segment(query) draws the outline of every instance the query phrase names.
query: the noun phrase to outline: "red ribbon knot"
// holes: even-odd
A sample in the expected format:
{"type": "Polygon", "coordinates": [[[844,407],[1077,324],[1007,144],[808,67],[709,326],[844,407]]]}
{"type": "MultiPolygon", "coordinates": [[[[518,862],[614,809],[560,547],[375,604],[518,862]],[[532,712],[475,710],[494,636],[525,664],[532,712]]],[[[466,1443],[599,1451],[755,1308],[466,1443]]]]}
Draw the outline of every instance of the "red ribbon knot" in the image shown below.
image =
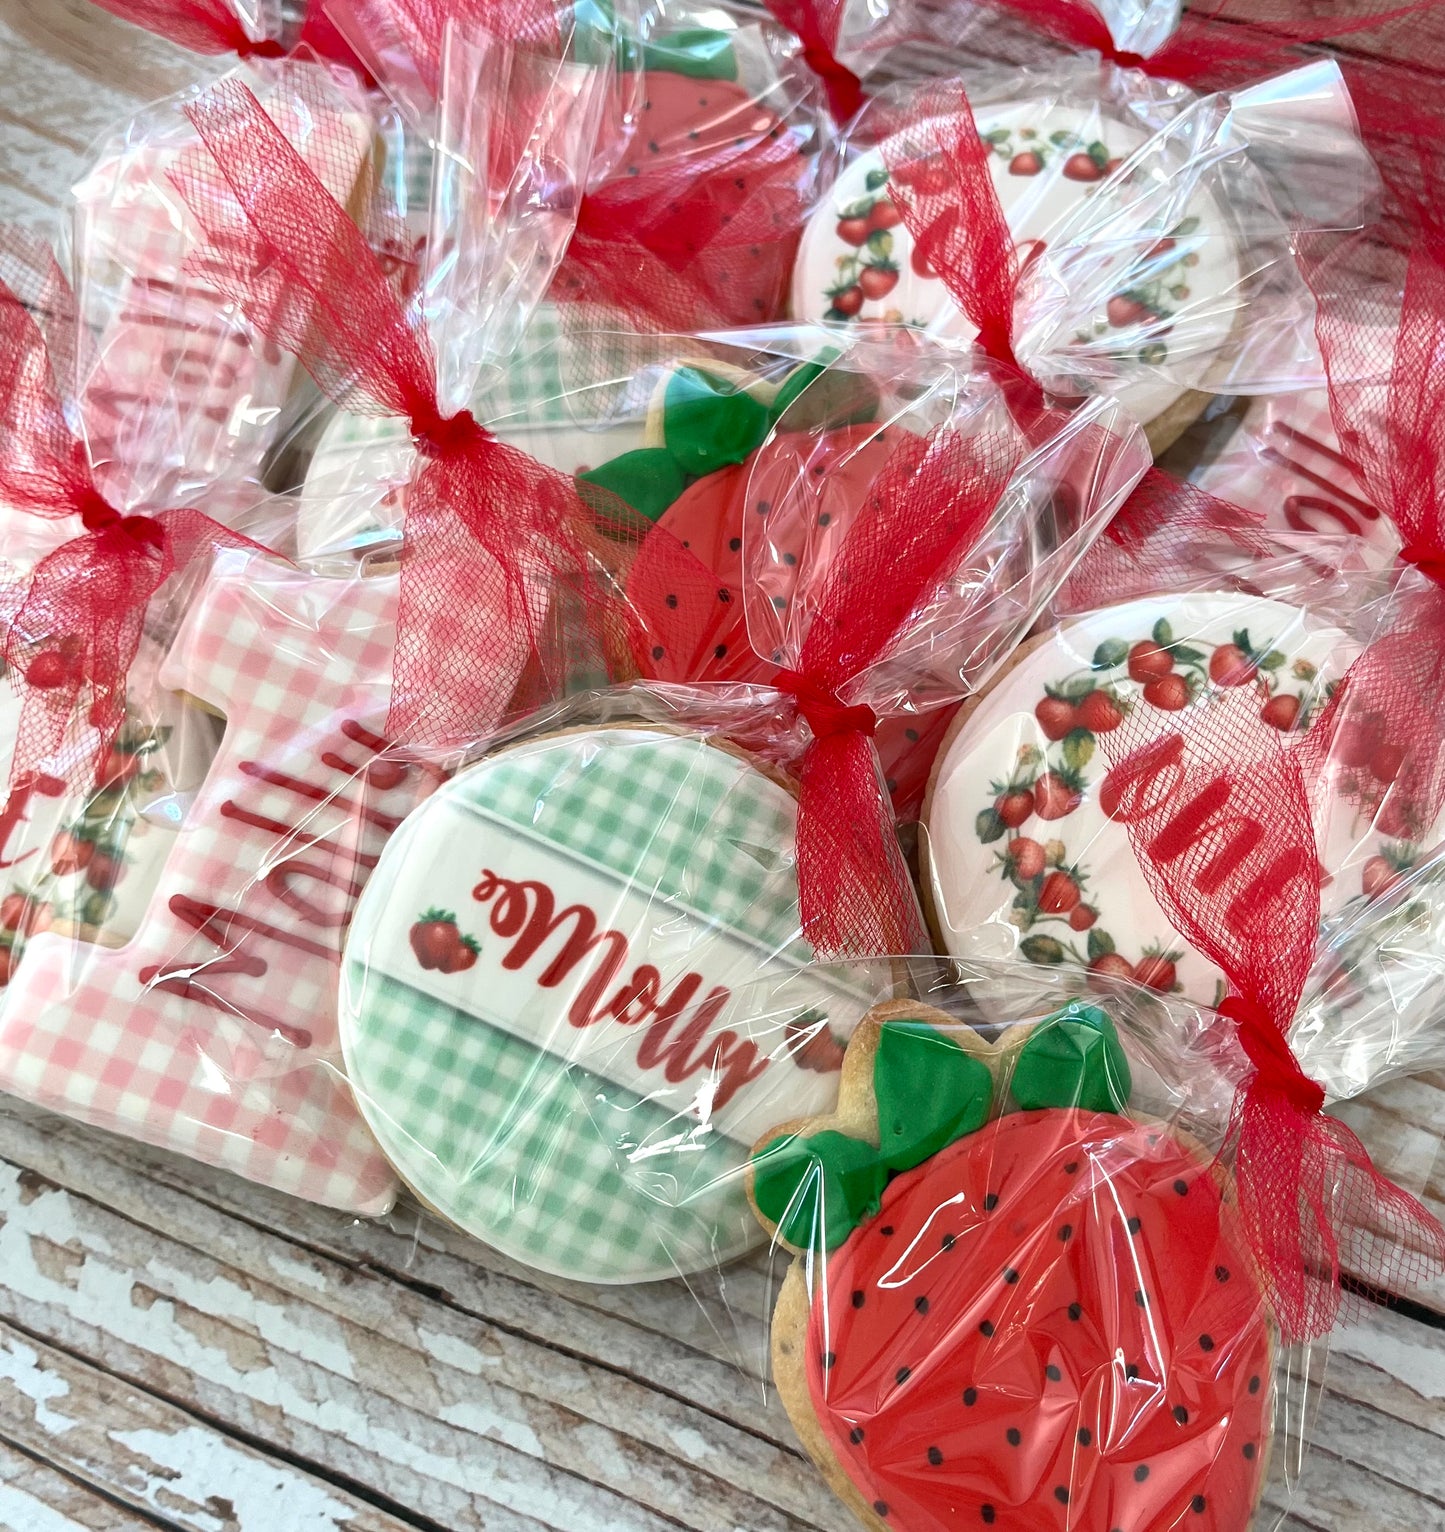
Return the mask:
{"type": "Polygon", "coordinates": [[[1445,551],[1406,542],[1399,552],[1400,560],[1413,566],[1439,587],[1445,588],[1445,551]]]}
{"type": "Polygon", "coordinates": [[[823,85],[828,98],[830,111],[835,121],[840,124],[852,118],[861,108],[866,98],[859,77],[840,62],[822,40],[806,41],[801,52],[802,61],[823,85]]]}
{"type": "Polygon", "coordinates": [[[83,493],[77,511],[87,532],[94,533],[110,530],[120,530],[137,543],[145,546],[160,547],[164,541],[164,531],[160,523],[152,518],[139,515],[124,515],[92,487],[83,493]]]}
{"type": "Polygon", "coordinates": [[[775,689],[793,698],[801,715],[807,723],[816,740],[851,733],[859,733],[870,737],[876,729],[877,715],[868,705],[846,705],[834,693],[810,677],[797,671],[782,669],[775,674],[771,683],[775,689]]]}
{"type": "Polygon", "coordinates": [[[443,416],[433,400],[413,406],[410,416],[411,433],[420,452],[431,457],[449,457],[475,444],[494,440],[468,409],[463,409],[449,416],[443,416]]]}
{"type": "Polygon", "coordinates": [[[1318,1083],[1305,1074],[1287,1040],[1263,1006],[1245,995],[1231,995],[1219,1007],[1220,1013],[1235,1022],[1239,1041],[1254,1067],[1256,1073],[1247,1088],[1251,1095],[1257,1090],[1268,1090],[1280,1095],[1305,1116],[1317,1116],[1324,1108],[1325,1092],[1318,1083]]]}

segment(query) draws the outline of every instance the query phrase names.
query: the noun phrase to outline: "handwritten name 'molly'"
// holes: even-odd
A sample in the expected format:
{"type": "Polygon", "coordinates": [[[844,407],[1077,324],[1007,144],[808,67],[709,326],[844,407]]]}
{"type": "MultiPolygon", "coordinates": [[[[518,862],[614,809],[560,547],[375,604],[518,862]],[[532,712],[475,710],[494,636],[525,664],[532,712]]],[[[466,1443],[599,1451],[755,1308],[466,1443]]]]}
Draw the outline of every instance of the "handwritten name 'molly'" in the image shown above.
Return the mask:
{"type": "Polygon", "coordinates": [[[509,880],[485,868],[472,897],[487,906],[491,932],[512,944],[500,961],[503,969],[514,972],[526,966],[555,935],[562,941],[535,979],[543,990],[557,987],[590,960],[592,964],[577,988],[567,1012],[570,1025],[583,1030],[604,1020],[644,1028],[636,1057],[641,1070],[660,1068],[668,1082],[679,1083],[706,1070],[718,1079],[712,1108],[721,1110],[741,1087],[760,1076],[769,1064],[752,1043],[727,1030],[712,1030],[731,999],[731,990],[717,984],[698,1000],[705,979],[697,972],[684,973],[665,994],[661,972],[648,962],[633,966],[629,978],[621,978],[630,961],[630,939],[619,931],[600,928],[595,912],[579,903],[558,910],[553,890],[540,880],[509,880]]]}

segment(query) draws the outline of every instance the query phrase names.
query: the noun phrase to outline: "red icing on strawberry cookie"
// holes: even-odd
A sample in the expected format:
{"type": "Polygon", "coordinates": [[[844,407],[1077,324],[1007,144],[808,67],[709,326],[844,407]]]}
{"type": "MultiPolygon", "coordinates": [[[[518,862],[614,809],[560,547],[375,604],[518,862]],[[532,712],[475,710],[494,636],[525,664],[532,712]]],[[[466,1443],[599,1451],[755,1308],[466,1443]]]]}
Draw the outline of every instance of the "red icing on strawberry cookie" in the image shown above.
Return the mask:
{"type": "Polygon", "coordinates": [[[1241,1532],[1256,1504],[1269,1441],[1272,1343],[1263,1303],[1234,1222],[1207,1167],[1166,1129],[1103,1113],[1048,1109],[1004,1115],[888,1185],[878,1214],[828,1257],[826,1284],[812,1308],[807,1355],[808,1385],[816,1415],[838,1461],[885,1524],[912,1532],[992,1526],[1003,1532],[1241,1532]]]}
{"type": "MultiPolygon", "coordinates": [[[[757,653],[750,640],[743,599],[743,536],[750,513],[760,524],[748,534],[760,537],[763,516],[773,545],[757,584],[760,596],[785,621],[800,571],[821,570],[891,454],[898,429],[858,423],[825,433],[778,432],[745,463],[709,474],[692,484],[658,520],[662,536],[645,543],[629,582],[629,594],[648,615],[649,638],[635,658],[646,677],[669,682],[744,682],[768,684],[783,658],[779,649],[770,661],[757,653]],[[673,581],[667,591],[655,591],[671,538],[717,579],[713,582],[673,581]],[[791,508],[786,521],[770,514],[776,504],[791,508]]],[[[900,814],[918,811],[931,765],[956,710],[951,706],[914,716],[893,715],[879,722],[876,739],[889,789],[900,814]]]]}

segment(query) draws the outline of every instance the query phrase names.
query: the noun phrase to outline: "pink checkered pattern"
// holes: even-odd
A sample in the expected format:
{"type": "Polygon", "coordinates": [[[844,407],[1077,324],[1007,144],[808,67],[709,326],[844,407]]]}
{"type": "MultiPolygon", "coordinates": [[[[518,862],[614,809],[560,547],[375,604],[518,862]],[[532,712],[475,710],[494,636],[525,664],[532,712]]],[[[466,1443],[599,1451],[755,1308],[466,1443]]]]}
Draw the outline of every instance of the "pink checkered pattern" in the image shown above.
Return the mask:
{"type": "Polygon", "coordinates": [[[398,591],[396,577],[329,579],[232,552],[220,558],[161,669],[161,686],[190,694],[228,720],[220,750],[187,813],[133,941],[113,952],[47,931],[32,938],[8,990],[0,1023],[0,1087],[54,1110],[200,1159],[293,1194],[360,1213],[384,1212],[394,1196],[394,1177],[358,1114],[341,1069],[335,1024],[340,955],[354,900],[392,828],[435,786],[435,776],[418,766],[375,757],[389,701],[398,591]],[[219,909],[202,932],[195,904],[219,909]]]}
{"type": "Polygon", "coordinates": [[[1391,523],[1370,504],[1361,485],[1341,455],[1331,418],[1327,391],[1320,389],[1255,399],[1219,456],[1191,476],[1203,489],[1264,516],[1269,530],[1292,537],[1313,531],[1335,536],[1352,536],[1365,563],[1383,568],[1393,562],[1400,543],[1391,523]]]}

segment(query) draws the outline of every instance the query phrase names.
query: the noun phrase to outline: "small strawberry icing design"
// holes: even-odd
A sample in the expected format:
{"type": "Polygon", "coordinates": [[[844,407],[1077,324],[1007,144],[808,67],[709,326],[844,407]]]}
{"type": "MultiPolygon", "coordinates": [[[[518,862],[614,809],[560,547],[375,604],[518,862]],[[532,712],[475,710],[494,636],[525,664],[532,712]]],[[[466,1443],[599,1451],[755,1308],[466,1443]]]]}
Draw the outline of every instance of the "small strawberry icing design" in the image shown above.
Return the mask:
{"type": "MultiPolygon", "coordinates": [[[[1143,705],[1165,713],[1180,711],[1210,689],[1255,688],[1262,718],[1284,734],[1302,730],[1320,701],[1316,667],[1304,659],[1295,660],[1242,627],[1225,642],[1180,641],[1161,617],[1144,637],[1108,637],[1097,644],[1087,669],[1047,683],[1032,712],[1047,744],[1020,746],[1010,776],[989,782],[989,802],[975,814],[974,833],[983,845],[998,845],[991,870],[1015,889],[1007,920],[1023,934],[1018,951],[1028,962],[1081,966],[1102,979],[1128,979],[1161,992],[1177,991],[1181,949],[1150,944],[1131,957],[1121,951],[1116,936],[1099,923],[1099,908],[1089,900],[1090,868],[1067,848],[1068,820],[1093,787],[1106,817],[1120,819],[1120,807],[1106,780],[1092,778],[1099,736],[1117,729],[1134,707],[1143,705]]],[[[1400,768],[1375,741],[1363,737],[1354,757],[1387,771],[1400,768]]]]}
{"type": "Polygon", "coordinates": [[[924,1532],[992,1525],[1004,1532],[1237,1532],[1249,1523],[1259,1492],[1271,1435],[1273,1335],[1234,1212],[1213,1167],[1165,1125],[1128,1117],[1129,1067],[1111,1023],[1100,1008],[1076,1002],[1034,1026],[1014,1058],[1002,1115],[977,1081],[970,1113],[957,1111],[959,1059],[989,1075],[988,1067],[928,1021],[883,1021],[874,1066],[880,1149],[835,1132],[776,1139],[754,1155],[757,1206],[789,1242],[812,1251],[816,1267],[802,1360],[808,1396],[824,1441],[879,1527],[924,1532]],[[953,1049],[953,1097],[927,1087],[953,1049]]]}
{"type": "Polygon", "coordinates": [[[432,908],[425,911],[413,925],[409,933],[409,941],[418,964],[423,968],[448,974],[467,970],[474,966],[481,951],[480,945],[474,937],[460,933],[455,912],[432,908]]]}

